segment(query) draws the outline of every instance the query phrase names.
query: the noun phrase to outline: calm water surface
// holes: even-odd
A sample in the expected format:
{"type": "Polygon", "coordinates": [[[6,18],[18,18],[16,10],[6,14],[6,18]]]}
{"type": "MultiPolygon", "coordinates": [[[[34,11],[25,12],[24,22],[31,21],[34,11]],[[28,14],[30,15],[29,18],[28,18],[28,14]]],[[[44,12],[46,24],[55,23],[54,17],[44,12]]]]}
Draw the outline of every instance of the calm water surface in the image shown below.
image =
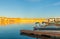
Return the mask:
{"type": "Polygon", "coordinates": [[[34,28],[33,24],[16,24],[14,25],[10,25],[4,26],[0,26],[0,39],[37,39],[35,38],[34,38],[26,36],[20,35],[20,30],[22,29],[29,30],[33,30],[33,26],[34,28]]]}
{"type": "Polygon", "coordinates": [[[25,36],[20,35],[20,30],[22,29],[29,30],[33,30],[33,25],[31,24],[17,24],[13,25],[9,25],[5,26],[0,26],[0,39],[36,39],[31,37],[25,36]]]}

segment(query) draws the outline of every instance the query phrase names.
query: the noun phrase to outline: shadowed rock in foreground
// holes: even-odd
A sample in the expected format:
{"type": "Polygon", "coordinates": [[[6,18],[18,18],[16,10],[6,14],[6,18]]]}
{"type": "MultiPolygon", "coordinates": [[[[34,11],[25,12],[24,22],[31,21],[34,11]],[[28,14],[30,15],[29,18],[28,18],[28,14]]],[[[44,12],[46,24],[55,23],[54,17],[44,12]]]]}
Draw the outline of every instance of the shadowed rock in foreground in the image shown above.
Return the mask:
{"type": "Polygon", "coordinates": [[[45,32],[47,31],[43,32],[41,31],[37,31],[25,30],[21,30],[21,33],[19,34],[23,35],[36,38],[39,39],[37,38],[48,39],[60,39],[60,33],[54,32],[45,32]]]}

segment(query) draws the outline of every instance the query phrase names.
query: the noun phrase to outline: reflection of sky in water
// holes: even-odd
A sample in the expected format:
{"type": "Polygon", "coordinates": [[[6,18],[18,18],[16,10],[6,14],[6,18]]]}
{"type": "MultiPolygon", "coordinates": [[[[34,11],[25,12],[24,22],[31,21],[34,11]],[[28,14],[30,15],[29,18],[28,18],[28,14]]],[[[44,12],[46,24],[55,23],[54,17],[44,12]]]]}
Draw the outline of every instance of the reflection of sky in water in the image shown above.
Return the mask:
{"type": "MultiPolygon", "coordinates": [[[[16,25],[10,25],[4,26],[0,26],[0,39],[36,39],[31,37],[26,36],[22,36],[20,35],[20,31],[21,29],[28,30],[33,30],[34,25],[32,24],[20,24],[16,25]]],[[[50,27],[52,28],[52,26],[47,26],[50,27]]],[[[53,27],[55,27],[54,25],[53,27]]]]}
{"type": "Polygon", "coordinates": [[[4,26],[0,26],[0,39],[30,39],[28,38],[33,39],[35,39],[27,36],[22,36],[20,35],[20,31],[21,29],[32,30],[34,28],[30,27],[33,25],[27,24],[28,25],[24,24],[25,25],[21,24],[22,25],[12,25],[4,26]]]}

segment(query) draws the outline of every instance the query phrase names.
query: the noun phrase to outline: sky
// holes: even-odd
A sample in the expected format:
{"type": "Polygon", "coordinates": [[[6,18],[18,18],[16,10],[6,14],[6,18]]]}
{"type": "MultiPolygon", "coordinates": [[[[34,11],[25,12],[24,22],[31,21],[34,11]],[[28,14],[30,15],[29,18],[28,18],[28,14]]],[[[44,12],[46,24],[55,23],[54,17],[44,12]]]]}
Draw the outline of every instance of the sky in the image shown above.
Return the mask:
{"type": "Polygon", "coordinates": [[[60,0],[0,0],[0,16],[13,17],[27,18],[35,18],[48,17],[60,17],[60,0]]]}

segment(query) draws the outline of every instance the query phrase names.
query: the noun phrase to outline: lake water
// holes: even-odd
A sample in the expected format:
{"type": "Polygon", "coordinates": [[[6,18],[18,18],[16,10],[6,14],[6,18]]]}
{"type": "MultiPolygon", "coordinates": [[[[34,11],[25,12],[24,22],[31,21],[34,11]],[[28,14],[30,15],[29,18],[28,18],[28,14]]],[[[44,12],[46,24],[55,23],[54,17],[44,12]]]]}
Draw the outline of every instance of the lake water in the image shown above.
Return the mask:
{"type": "Polygon", "coordinates": [[[33,30],[33,25],[31,24],[17,24],[13,25],[9,25],[5,26],[0,26],[0,39],[36,39],[31,37],[20,35],[20,30],[22,29],[29,30],[33,30]]]}
{"type": "Polygon", "coordinates": [[[34,25],[32,24],[15,24],[13,25],[1,26],[0,27],[0,39],[37,39],[35,38],[34,38],[26,36],[20,35],[20,30],[24,29],[27,30],[33,30],[34,25]]]}

